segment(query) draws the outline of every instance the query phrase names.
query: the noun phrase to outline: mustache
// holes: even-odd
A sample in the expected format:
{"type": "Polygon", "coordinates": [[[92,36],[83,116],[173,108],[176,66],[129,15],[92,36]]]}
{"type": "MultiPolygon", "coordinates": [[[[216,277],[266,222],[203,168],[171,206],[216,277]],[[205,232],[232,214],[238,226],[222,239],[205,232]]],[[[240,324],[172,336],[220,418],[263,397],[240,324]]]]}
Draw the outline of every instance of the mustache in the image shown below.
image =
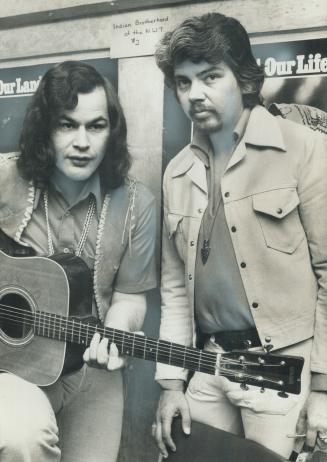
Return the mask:
{"type": "Polygon", "coordinates": [[[190,115],[193,115],[200,112],[207,111],[212,111],[212,109],[201,103],[193,103],[191,106],[189,111],[190,115]]]}

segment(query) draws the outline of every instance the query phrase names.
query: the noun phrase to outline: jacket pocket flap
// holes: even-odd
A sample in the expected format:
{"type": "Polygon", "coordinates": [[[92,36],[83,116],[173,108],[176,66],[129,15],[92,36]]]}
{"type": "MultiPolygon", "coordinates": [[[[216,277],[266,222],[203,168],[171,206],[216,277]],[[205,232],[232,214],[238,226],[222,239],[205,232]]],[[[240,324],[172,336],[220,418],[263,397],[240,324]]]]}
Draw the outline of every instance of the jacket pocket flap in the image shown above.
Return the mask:
{"type": "Polygon", "coordinates": [[[280,219],[284,218],[288,214],[297,207],[300,202],[297,192],[295,188],[288,188],[286,189],[282,189],[264,192],[253,196],[253,208],[255,211],[263,213],[274,217],[280,219]]]}

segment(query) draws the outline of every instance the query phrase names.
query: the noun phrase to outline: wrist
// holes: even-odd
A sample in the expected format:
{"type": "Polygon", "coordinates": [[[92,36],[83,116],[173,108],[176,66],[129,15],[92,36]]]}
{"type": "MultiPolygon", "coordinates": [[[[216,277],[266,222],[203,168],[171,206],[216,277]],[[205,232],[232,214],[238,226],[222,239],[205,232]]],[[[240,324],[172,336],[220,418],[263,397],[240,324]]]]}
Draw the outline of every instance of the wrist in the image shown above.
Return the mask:
{"type": "Polygon", "coordinates": [[[167,391],[179,391],[183,392],[184,390],[184,381],[180,379],[159,379],[158,382],[162,390],[167,391]]]}

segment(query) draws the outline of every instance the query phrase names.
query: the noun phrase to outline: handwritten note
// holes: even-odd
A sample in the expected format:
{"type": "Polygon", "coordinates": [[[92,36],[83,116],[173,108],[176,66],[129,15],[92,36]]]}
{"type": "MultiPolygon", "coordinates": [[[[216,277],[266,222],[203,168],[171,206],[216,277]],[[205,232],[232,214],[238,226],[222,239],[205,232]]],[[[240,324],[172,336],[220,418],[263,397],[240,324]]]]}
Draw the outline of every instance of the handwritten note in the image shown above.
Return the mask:
{"type": "Polygon", "coordinates": [[[154,54],[155,47],[162,35],[171,28],[170,21],[170,10],[161,11],[141,12],[118,15],[112,17],[111,27],[110,54],[112,58],[130,57],[150,55],[154,54]]]}

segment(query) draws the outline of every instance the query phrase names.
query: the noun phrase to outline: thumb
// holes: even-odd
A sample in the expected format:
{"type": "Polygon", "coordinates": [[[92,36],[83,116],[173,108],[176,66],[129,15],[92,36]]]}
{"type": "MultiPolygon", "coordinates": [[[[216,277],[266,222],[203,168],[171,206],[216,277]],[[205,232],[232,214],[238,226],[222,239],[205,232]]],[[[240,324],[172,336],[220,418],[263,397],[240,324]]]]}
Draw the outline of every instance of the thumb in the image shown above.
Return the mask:
{"type": "Polygon", "coordinates": [[[299,434],[305,434],[307,430],[307,410],[305,406],[300,412],[297,423],[296,428],[296,433],[299,434]]]}
{"type": "Polygon", "coordinates": [[[191,432],[191,419],[189,410],[188,406],[184,406],[180,408],[180,413],[182,421],[182,426],[183,432],[187,435],[189,435],[191,432]]]}

